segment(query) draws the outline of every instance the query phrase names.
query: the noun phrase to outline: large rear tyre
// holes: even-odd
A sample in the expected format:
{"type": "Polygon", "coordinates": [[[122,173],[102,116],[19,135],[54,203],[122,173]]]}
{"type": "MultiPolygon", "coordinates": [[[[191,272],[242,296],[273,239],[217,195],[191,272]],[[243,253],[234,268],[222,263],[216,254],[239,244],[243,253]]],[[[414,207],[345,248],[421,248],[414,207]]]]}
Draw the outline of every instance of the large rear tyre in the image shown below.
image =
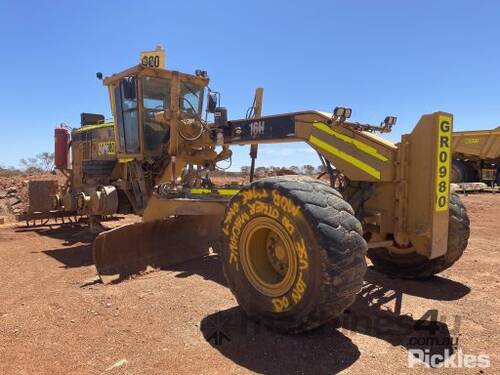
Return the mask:
{"type": "Polygon", "coordinates": [[[240,305],[249,317],[271,328],[282,332],[295,333],[315,328],[341,314],[354,300],[362,285],[366,268],[365,256],[367,245],[362,236],[362,228],[351,207],[336,190],[317,180],[296,176],[281,176],[259,180],[241,190],[232,200],[228,206],[222,228],[222,244],[221,255],[225,277],[230,288],[240,305]]]}
{"type": "Polygon", "coordinates": [[[452,161],[451,174],[451,182],[456,183],[472,182],[479,181],[479,176],[477,176],[477,172],[475,170],[474,165],[469,162],[465,162],[462,160],[456,159],[452,161]]]}
{"type": "Polygon", "coordinates": [[[459,183],[466,182],[467,180],[467,172],[466,167],[463,161],[461,160],[454,160],[452,161],[451,174],[451,182],[455,183],[459,183]]]}
{"type": "Polygon", "coordinates": [[[419,279],[431,277],[433,275],[441,272],[452,266],[462,255],[467,246],[470,233],[470,224],[467,212],[465,207],[456,193],[451,193],[450,197],[449,212],[448,244],[446,254],[440,257],[433,259],[429,259],[414,252],[399,254],[386,248],[374,248],[368,250],[368,256],[377,270],[383,273],[396,277],[411,279],[419,279]]]}

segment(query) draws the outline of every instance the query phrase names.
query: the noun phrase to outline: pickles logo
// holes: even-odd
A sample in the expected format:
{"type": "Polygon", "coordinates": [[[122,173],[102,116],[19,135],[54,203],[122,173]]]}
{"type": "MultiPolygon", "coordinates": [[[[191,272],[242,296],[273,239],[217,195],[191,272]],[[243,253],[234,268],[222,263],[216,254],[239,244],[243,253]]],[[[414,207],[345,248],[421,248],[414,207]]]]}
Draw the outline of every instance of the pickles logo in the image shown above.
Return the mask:
{"type": "Polygon", "coordinates": [[[414,368],[419,365],[428,368],[489,368],[491,364],[490,358],[488,354],[482,353],[477,355],[473,354],[466,354],[460,349],[455,353],[453,355],[449,349],[445,349],[443,354],[431,353],[431,350],[415,348],[408,351],[408,368],[414,368]]]}
{"type": "Polygon", "coordinates": [[[436,205],[435,210],[438,211],[448,211],[449,189],[449,176],[451,152],[452,116],[439,116],[438,142],[437,151],[437,165],[436,188],[436,205]]]}

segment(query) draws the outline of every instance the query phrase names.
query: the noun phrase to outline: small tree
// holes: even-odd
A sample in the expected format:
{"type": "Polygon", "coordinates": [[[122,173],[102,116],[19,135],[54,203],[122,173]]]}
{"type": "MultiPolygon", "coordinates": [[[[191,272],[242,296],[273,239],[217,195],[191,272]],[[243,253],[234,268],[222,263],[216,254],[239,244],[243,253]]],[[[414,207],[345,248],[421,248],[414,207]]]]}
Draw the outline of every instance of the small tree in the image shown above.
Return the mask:
{"type": "Polygon", "coordinates": [[[7,167],[0,165],[0,176],[5,177],[9,177],[15,175],[17,175],[21,173],[21,171],[11,166],[7,167]]]}
{"type": "Polygon", "coordinates": [[[37,159],[33,157],[31,157],[26,159],[22,158],[20,161],[21,166],[22,165],[26,172],[31,173],[38,173],[42,171],[37,163],[37,159]]]}
{"type": "Polygon", "coordinates": [[[258,175],[262,176],[266,175],[267,171],[267,168],[263,166],[261,166],[256,168],[255,169],[255,174],[258,175]]]}
{"type": "Polygon", "coordinates": [[[241,173],[246,175],[250,173],[250,166],[242,166],[240,170],[241,170],[241,173]]]}
{"type": "Polygon", "coordinates": [[[315,171],[315,167],[311,165],[304,165],[302,168],[303,173],[306,174],[310,175],[314,173],[315,171]]]}
{"type": "Polygon", "coordinates": [[[318,173],[322,173],[326,171],[326,170],[325,166],[321,164],[322,165],[320,165],[316,168],[317,172],[318,173]]]}
{"type": "Polygon", "coordinates": [[[24,158],[20,160],[20,164],[25,168],[26,172],[32,173],[45,172],[51,172],[54,168],[54,153],[45,152],[38,154],[34,157],[32,157],[25,159],[24,158]]]}
{"type": "Polygon", "coordinates": [[[54,157],[55,159],[54,153],[44,152],[42,153],[37,155],[36,157],[39,161],[42,169],[43,170],[47,172],[53,171],[55,166],[54,163],[54,157]]]}

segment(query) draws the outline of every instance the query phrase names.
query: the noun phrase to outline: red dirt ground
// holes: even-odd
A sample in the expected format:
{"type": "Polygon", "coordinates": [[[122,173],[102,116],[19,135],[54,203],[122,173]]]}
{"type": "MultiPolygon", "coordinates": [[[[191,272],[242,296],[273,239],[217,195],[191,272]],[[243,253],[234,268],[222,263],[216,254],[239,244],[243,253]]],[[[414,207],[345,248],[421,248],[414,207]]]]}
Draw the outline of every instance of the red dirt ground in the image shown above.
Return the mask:
{"type": "Polygon", "coordinates": [[[356,301],[341,318],[315,331],[295,336],[277,334],[247,321],[224,282],[217,256],[189,262],[170,270],[163,270],[117,284],[108,286],[91,282],[95,274],[91,252],[92,237],[79,234],[81,227],[23,229],[7,224],[0,227],[0,374],[217,374],[221,373],[308,374],[330,374],[341,372],[356,374],[405,373],[498,373],[500,347],[499,254],[499,221],[500,193],[464,196],[472,222],[472,234],[467,252],[454,267],[427,281],[406,281],[390,279],[369,268],[365,286],[356,301]],[[410,349],[428,349],[433,353],[444,353],[445,349],[472,354],[488,353],[493,367],[486,369],[426,369],[421,365],[411,371],[407,366],[410,349]],[[425,343],[427,332],[415,329],[415,322],[429,309],[438,309],[437,331],[432,337],[440,342],[425,343]],[[459,344],[454,348],[446,343],[450,339],[459,344]]]}

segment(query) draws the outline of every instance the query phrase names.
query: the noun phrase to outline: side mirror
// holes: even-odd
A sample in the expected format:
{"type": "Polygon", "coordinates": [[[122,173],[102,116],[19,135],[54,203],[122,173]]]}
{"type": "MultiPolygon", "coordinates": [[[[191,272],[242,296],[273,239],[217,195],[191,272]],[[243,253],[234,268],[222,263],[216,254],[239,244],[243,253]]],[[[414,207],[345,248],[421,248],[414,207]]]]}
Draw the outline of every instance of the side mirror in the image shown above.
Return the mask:
{"type": "Polygon", "coordinates": [[[123,95],[125,99],[130,100],[135,100],[136,98],[136,81],[135,77],[131,76],[133,77],[128,77],[123,79],[122,82],[123,95]]]}
{"type": "Polygon", "coordinates": [[[210,92],[208,96],[208,98],[207,111],[210,113],[214,113],[217,107],[217,94],[212,92],[210,92]]]}

